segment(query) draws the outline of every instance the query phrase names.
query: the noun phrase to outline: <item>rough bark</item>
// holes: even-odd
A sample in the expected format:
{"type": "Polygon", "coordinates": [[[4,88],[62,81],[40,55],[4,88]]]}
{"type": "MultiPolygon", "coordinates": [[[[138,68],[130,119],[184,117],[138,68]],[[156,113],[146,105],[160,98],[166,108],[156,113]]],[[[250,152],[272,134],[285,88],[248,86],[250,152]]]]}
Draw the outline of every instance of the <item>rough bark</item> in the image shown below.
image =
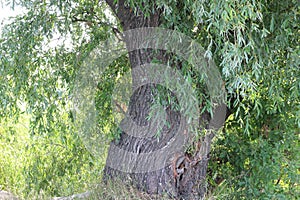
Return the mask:
{"type": "MultiPolygon", "coordinates": [[[[158,194],[167,193],[170,197],[178,199],[199,199],[203,197],[205,193],[205,187],[204,180],[206,175],[208,158],[210,149],[210,145],[213,134],[208,135],[194,143],[198,148],[194,155],[189,155],[185,152],[175,155],[170,158],[174,162],[162,169],[150,172],[140,173],[125,173],[106,166],[104,172],[104,179],[117,177],[136,186],[139,189],[147,192],[151,194],[158,194]]],[[[169,107],[167,109],[167,120],[171,126],[164,126],[160,138],[159,143],[156,137],[146,139],[135,137],[122,132],[119,142],[114,141],[113,144],[127,151],[137,153],[144,153],[153,151],[162,147],[173,137],[177,130],[180,122],[180,114],[169,107]]],[[[142,13],[134,14],[130,8],[124,6],[124,0],[119,0],[117,5],[113,0],[106,1],[120,21],[122,26],[123,30],[145,27],[156,27],[160,25],[160,19],[161,12],[158,10],[150,16],[145,18],[142,13]]],[[[128,109],[131,117],[136,123],[142,126],[146,125],[148,122],[146,118],[149,113],[150,106],[153,99],[153,89],[157,86],[149,84],[141,87],[133,93],[128,109]]],[[[164,63],[168,60],[169,56],[166,52],[160,51],[155,53],[150,49],[142,49],[129,52],[129,57],[132,68],[149,63],[155,58],[160,60],[164,63]]],[[[208,124],[210,117],[206,114],[200,117],[202,124],[208,124]]],[[[108,156],[116,156],[109,151],[108,156]]],[[[117,155],[121,157],[122,155],[117,155]]]]}

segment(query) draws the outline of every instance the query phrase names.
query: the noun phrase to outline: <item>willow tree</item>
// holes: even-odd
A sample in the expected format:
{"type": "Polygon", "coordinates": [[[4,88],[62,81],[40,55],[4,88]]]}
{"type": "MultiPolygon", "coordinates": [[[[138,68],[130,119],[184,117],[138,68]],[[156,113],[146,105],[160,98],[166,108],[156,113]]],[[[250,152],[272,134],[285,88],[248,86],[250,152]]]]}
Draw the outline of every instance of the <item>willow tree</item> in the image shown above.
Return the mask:
{"type": "MultiPolygon", "coordinates": [[[[111,36],[115,36],[128,47],[133,42],[122,34],[136,28],[159,27],[179,32],[204,47],[204,56],[208,63],[213,60],[222,78],[222,86],[226,94],[226,117],[230,116],[230,129],[242,131],[249,136],[263,135],[272,138],[272,131],[279,130],[283,133],[295,133],[299,124],[299,8],[298,1],[175,1],[159,0],[153,1],[108,0],[104,1],[14,1],[12,5],[25,7],[25,13],[17,17],[3,29],[1,41],[1,118],[16,116],[20,113],[20,102],[26,102],[28,112],[32,114],[32,133],[51,133],[51,127],[66,127],[59,119],[62,110],[70,110],[69,118],[73,119],[69,100],[74,91],[76,76],[85,60],[97,45],[111,36]]],[[[200,102],[199,111],[199,130],[189,131],[193,137],[185,149],[177,155],[170,155],[170,164],[163,168],[148,172],[131,173],[118,170],[107,166],[104,171],[105,180],[118,177],[142,190],[152,194],[166,193],[170,196],[178,198],[199,198],[205,195],[205,180],[211,140],[216,133],[208,134],[210,123],[217,115],[203,79],[206,75],[194,70],[188,60],[181,59],[174,53],[163,49],[157,50],[145,47],[131,51],[112,62],[95,89],[95,102],[98,113],[98,128],[104,136],[114,140],[112,144],[135,154],[141,154],[159,149],[172,138],[181,118],[181,112],[173,108],[178,100],[172,91],[157,84],[145,84],[133,92],[127,110],[132,119],[139,125],[146,125],[153,114],[150,106],[158,99],[162,101],[167,98],[173,99],[163,106],[167,113],[167,123],[163,125],[161,134],[149,133],[154,136],[147,140],[129,135],[124,131],[117,131],[113,125],[111,98],[118,77],[127,71],[149,63],[159,63],[171,65],[174,69],[179,70],[184,79],[189,80],[200,102]]],[[[110,149],[107,160],[118,162],[116,158],[124,156],[113,154],[110,149]]]]}

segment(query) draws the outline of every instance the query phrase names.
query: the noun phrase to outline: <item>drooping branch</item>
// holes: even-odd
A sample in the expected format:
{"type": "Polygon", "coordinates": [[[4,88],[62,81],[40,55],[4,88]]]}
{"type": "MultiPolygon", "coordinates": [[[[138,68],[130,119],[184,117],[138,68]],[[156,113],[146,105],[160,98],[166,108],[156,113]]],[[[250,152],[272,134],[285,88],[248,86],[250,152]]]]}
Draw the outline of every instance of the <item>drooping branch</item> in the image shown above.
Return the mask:
{"type": "Polygon", "coordinates": [[[139,8],[135,8],[138,10],[136,12],[132,11],[134,10],[128,6],[125,5],[125,0],[119,0],[116,4],[114,0],[106,0],[106,3],[109,5],[113,12],[117,17],[120,21],[120,23],[124,31],[131,29],[145,27],[157,27],[160,25],[161,21],[161,15],[162,11],[159,9],[154,9],[154,10],[147,18],[139,8]]]}
{"type": "MultiPolygon", "coordinates": [[[[121,41],[123,40],[121,32],[117,27],[110,23],[101,21],[97,20],[99,21],[92,21],[91,19],[79,18],[77,16],[73,16],[71,21],[73,22],[71,23],[76,23],[80,22],[84,23],[90,27],[92,27],[94,23],[95,24],[96,24],[100,26],[105,26],[110,28],[117,38],[121,41]]],[[[95,18],[99,19],[98,17],[95,18]]]]}

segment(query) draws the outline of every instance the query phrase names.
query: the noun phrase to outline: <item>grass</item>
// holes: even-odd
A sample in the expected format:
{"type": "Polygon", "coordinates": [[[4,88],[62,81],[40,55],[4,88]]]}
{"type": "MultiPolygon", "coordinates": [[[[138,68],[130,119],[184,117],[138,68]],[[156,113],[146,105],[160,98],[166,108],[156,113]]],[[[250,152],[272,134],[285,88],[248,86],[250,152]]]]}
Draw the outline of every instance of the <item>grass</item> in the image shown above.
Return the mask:
{"type": "Polygon", "coordinates": [[[104,160],[94,158],[86,149],[84,145],[78,136],[69,132],[62,134],[58,132],[52,132],[51,134],[39,135],[32,135],[29,131],[29,116],[22,115],[17,122],[10,120],[1,123],[0,130],[0,190],[10,191],[21,199],[49,199],[50,196],[67,196],[76,193],[80,193],[89,189],[91,185],[99,181],[104,164],[104,160]]]}

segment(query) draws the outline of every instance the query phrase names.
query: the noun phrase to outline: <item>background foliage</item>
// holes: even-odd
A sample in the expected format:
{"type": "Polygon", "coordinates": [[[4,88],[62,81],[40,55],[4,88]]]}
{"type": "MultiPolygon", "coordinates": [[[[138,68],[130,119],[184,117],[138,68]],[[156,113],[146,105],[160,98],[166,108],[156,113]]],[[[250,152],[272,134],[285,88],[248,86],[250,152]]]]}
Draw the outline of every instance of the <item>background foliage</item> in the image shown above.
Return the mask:
{"type": "MultiPolygon", "coordinates": [[[[284,1],[276,0],[208,1],[204,0],[192,1],[161,0],[153,1],[138,0],[140,1],[126,0],[135,13],[142,12],[147,16],[157,8],[163,11],[163,27],[175,29],[195,39],[207,50],[206,55],[213,58],[222,73],[224,84],[228,93],[228,106],[232,111],[222,133],[215,138],[211,155],[208,180],[209,196],[232,199],[295,199],[299,194],[299,175],[300,83],[299,57],[300,53],[299,4],[297,0],[284,1]]],[[[50,196],[62,196],[86,190],[99,181],[105,160],[99,160],[88,152],[75,132],[71,101],[74,79],[82,61],[95,46],[115,33],[121,27],[109,12],[107,5],[101,1],[27,1],[2,1],[10,6],[19,5],[26,9],[25,14],[18,16],[2,30],[0,41],[0,163],[0,189],[9,190],[24,198],[32,198],[40,193],[50,196]]],[[[127,70],[129,65],[127,57],[121,57],[110,66],[98,87],[96,100],[99,128],[106,138],[111,139],[118,136],[112,115],[110,95],[119,76],[127,70]]],[[[191,72],[187,64],[183,69],[183,76],[193,78],[197,90],[202,94],[202,87],[196,86],[201,77],[191,72]]]]}

